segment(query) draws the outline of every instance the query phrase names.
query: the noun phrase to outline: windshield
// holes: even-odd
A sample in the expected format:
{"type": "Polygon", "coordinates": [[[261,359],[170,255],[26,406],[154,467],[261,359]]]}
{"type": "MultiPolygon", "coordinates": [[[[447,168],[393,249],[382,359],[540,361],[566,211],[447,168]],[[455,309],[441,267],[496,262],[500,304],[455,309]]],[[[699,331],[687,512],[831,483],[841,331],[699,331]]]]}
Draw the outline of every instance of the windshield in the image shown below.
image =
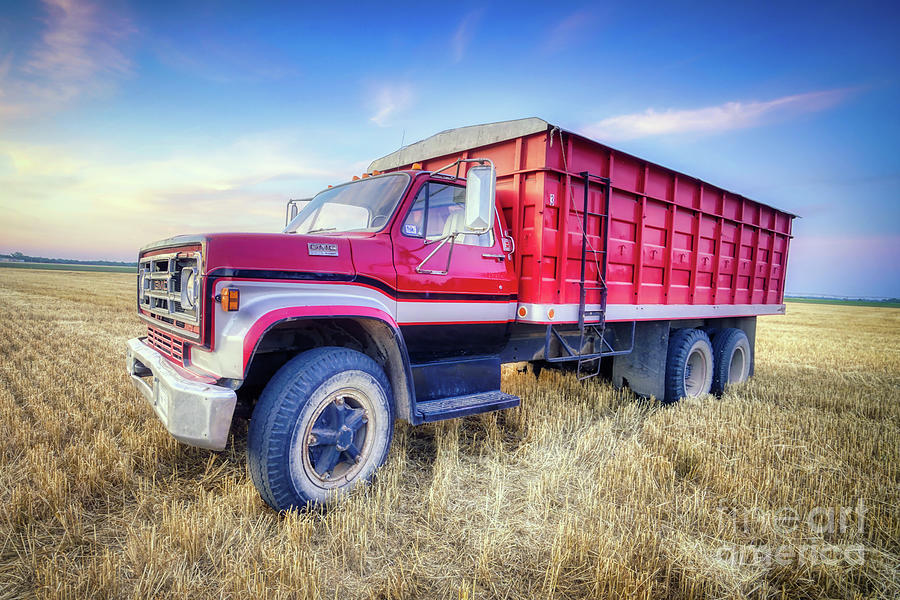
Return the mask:
{"type": "Polygon", "coordinates": [[[323,232],[378,231],[386,225],[410,181],[409,175],[405,173],[398,173],[388,175],[364,179],[324,190],[315,196],[287,226],[283,232],[305,234],[323,232]]]}

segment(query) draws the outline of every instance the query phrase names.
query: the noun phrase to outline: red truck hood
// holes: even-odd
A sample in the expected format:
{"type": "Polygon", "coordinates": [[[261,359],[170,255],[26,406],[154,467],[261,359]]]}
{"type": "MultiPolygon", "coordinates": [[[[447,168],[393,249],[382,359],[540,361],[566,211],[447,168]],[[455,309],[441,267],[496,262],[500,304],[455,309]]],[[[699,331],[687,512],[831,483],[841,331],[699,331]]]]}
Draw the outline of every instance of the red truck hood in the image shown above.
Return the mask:
{"type": "Polygon", "coordinates": [[[287,272],[331,273],[351,276],[355,275],[349,240],[341,237],[272,233],[218,233],[195,236],[178,236],[148,245],[141,250],[142,255],[170,249],[202,246],[205,275],[217,270],[264,271],[270,273],[287,272]]]}
{"type": "Polygon", "coordinates": [[[205,235],[206,273],[219,269],[329,273],[355,275],[349,240],[337,237],[289,234],[224,233],[205,235]]]}

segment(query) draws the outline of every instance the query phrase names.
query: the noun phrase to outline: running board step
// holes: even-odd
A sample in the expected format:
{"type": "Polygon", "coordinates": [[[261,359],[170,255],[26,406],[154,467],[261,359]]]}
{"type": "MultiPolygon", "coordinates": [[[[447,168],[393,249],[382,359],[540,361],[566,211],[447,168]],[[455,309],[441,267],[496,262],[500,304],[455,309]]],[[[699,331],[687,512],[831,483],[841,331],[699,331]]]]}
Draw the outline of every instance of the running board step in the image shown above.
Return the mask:
{"type": "Polygon", "coordinates": [[[422,417],[423,422],[431,422],[460,417],[515,407],[520,404],[520,398],[500,391],[491,391],[417,403],[417,411],[422,417]]]}

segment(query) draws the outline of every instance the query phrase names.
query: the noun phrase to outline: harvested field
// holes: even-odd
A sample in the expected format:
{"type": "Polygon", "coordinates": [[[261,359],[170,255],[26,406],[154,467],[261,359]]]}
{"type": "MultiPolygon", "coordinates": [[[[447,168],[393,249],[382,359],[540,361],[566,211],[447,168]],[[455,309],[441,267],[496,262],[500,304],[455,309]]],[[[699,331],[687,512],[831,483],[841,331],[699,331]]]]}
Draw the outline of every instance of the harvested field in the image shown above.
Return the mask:
{"type": "Polygon", "coordinates": [[[568,375],[545,371],[540,378],[508,368],[504,388],[523,398],[521,408],[416,428],[398,424],[390,457],[375,484],[332,510],[275,514],[260,500],[245,469],[246,422],[237,425],[229,448],[221,455],[176,444],[124,373],[123,341],[143,332],[134,310],[134,277],[126,274],[1,269],[0,274],[0,526],[0,597],[373,598],[684,598],[757,597],[816,598],[900,598],[900,309],[791,303],[786,316],[759,319],[756,377],[718,399],[710,397],[666,407],[618,392],[601,380],[580,384],[568,375]]]}

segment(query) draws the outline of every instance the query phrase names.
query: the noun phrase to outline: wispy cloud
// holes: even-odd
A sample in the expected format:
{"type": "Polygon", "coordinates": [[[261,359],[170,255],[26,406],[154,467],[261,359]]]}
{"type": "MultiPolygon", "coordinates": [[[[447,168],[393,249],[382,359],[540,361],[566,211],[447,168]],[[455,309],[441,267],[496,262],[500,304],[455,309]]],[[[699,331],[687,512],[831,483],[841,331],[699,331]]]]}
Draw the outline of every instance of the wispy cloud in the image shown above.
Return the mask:
{"type": "Polygon", "coordinates": [[[653,136],[693,133],[715,133],[757,126],[773,120],[785,118],[793,114],[809,113],[829,109],[842,101],[850,94],[848,89],[819,91],[787,96],[768,101],[730,102],[719,105],[687,110],[669,109],[660,112],[651,108],[646,111],[607,118],[582,128],[581,132],[588,136],[607,141],[625,140],[653,136]]]}
{"type": "Polygon", "coordinates": [[[454,63],[459,63],[463,59],[474,34],[475,29],[483,13],[483,9],[476,9],[466,14],[460,22],[451,39],[451,44],[452,58],[454,63]]]}
{"type": "Polygon", "coordinates": [[[0,104],[0,116],[21,116],[61,107],[79,97],[98,94],[108,90],[116,79],[130,72],[131,62],[122,49],[122,44],[135,29],[128,20],[90,3],[79,0],[43,0],[46,14],[43,33],[21,62],[17,63],[9,54],[0,63],[0,86],[4,91],[0,104]]]}
{"type": "Polygon", "coordinates": [[[70,79],[91,77],[100,72],[121,73],[130,69],[130,63],[117,46],[129,28],[123,30],[120,23],[106,23],[101,20],[96,6],[76,0],[43,0],[49,14],[46,20],[47,28],[42,37],[42,44],[36,48],[25,66],[25,71],[49,77],[70,79]]]}
{"type": "Polygon", "coordinates": [[[372,96],[372,106],[374,113],[370,120],[380,127],[386,127],[392,117],[411,106],[414,96],[413,87],[409,84],[401,83],[383,84],[375,90],[372,96]]]}
{"type": "Polygon", "coordinates": [[[581,9],[568,15],[554,25],[547,35],[542,45],[543,50],[548,53],[554,53],[562,50],[578,39],[577,36],[586,31],[588,26],[593,22],[596,27],[597,21],[591,9],[581,9]]]}

